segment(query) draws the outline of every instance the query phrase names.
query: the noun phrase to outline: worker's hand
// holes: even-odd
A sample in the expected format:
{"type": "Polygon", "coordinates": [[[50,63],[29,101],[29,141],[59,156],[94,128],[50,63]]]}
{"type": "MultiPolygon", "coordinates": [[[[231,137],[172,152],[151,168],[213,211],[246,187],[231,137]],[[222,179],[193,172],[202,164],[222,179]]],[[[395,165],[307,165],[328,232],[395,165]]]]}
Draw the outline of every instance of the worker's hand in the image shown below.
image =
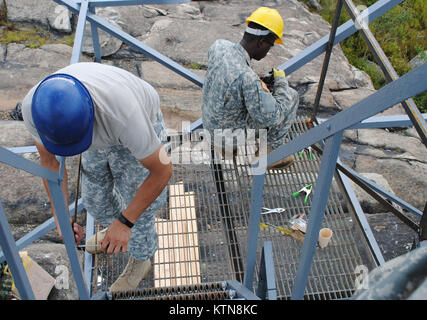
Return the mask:
{"type": "MultiPolygon", "coordinates": [[[[70,220],[70,224],[72,224],[72,228],[74,235],[76,244],[80,244],[80,243],[84,237],[84,228],[76,223],[73,223],[71,219],[70,220]]],[[[57,224],[57,231],[59,236],[63,241],[63,238],[61,230],[59,226],[59,224],[57,224]]]]}
{"type": "Polygon", "coordinates": [[[131,229],[116,219],[113,222],[108,229],[105,237],[100,248],[108,254],[114,253],[116,254],[120,252],[126,252],[131,233],[131,229]]]}
{"type": "Polygon", "coordinates": [[[83,240],[84,234],[84,228],[78,224],[77,223],[73,223],[73,230],[75,238],[76,244],[81,244],[79,243],[83,240]]]}
{"type": "Polygon", "coordinates": [[[279,70],[274,68],[273,71],[273,75],[275,79],[279,77],[281,77],[285,78],[285,74],[284,70],[279,70]]]}

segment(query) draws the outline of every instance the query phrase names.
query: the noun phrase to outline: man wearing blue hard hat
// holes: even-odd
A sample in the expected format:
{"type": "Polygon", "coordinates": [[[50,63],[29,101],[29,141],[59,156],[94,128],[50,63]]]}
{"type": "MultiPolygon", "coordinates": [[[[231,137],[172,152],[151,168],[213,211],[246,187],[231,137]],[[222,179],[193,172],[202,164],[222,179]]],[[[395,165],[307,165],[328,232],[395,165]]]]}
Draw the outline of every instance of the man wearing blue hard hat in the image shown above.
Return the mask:
{"type": "MultiPolygon", "coordinates": [[[[55,156],[71,156],[82,154],[82,200],[87,211],[102,225],[107,227],[87,241],[86,250],[91,253],[103,251],[110,253],[129,252],[130,256],[127,266],[123,272],[110,288],[111,292],[134,289],[151,270],[151,259],[158,247],[155,220],[156,212],[166,201],[166,186],[172,174],[172,168],[168,157],[162,145],[166,140],[166,128],[160,108],[159,96],[153,87],[143,80],[128,72],[116,67],[95,63],[76,63],[62,69],[46,78],[30,90],[22,104],[22,111],[25,125],[33,136],[40,155],[41,164],[55,172],[59,171],[59,163],[55,156]]],[[[74,228],[77,244],[82,240],[83,228],[74,223],[74,228]]],[[[64,197],[68,200],[67,173],[65,168],[63,185],[64,197]]],[[[49,187],[45,181],[45,186],[50,197],[49,187]]],[[[57,229],[60,235],[60,229],[57,222],[57,229]]]]}

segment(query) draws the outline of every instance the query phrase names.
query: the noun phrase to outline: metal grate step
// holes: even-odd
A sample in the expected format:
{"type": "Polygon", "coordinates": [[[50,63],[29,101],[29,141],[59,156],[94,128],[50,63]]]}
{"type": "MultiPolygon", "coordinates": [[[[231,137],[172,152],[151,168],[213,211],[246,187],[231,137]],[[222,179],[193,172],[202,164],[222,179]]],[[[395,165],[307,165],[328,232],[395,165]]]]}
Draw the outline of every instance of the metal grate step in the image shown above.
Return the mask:
{"type": "Polygon", "coordinates": [[[202,283],[204,284],[187,285],[167,287],[153,288],[144,288],[135,290],[119,292],[112,292],[111,294],[112,300],[228,300],[236,297],[236,292],[232,289],[227,289],[227,283],[225,282],[202,283]]]}
{"type": "MultiPolygon", "coordinates": [[[[242,282],[246,260],[252,179],[247,158],[239,157],[234,161],[224,161],[217,165],[212,165],[209,155],[200,148],[201,138],[195,133],[190,139],[182,141],[181,147],[174,149],[173,156],[191,160],[190,164],[174,164],[174,172],[169,184],[169,203],[159,210],[157,224],[159,235],[159,249],[153,260],[153,270],[137,290],[148,289],[158,293],[160,289],[181,286],[193,286],[201,284],[219,282],[229,279],[242,282]]],[[[329,247],[316,250],[305,294],[306,299],[340,299],[350,297],[354,291],[357,272],[362,266],[369,270],[374,267],[366,244],[356,219],[348,212],[343,209],[343,199],[337,185],[333,182],[322,226],[331,228],[335,232],[329,247]]],[[[283,227],[295,215],[304,213],[308,217],[310,212],[311,195],[304,204],[304,197],[291,197],[292,193],[311,183],[315,192],[320,157],[314,152],[311,159],[305,154],[294,154],[295,164],[286,170],[269,170],[266,175],[263,206],[270,208],[284,207],[285,212],[262,215],[261,222],[283,227]]],[[[278,299],[286,299],[290,297],[302,247],[302,243],[271,228],[259,230],[258,264],[263,242],[272,241],[277,292],[278,299]]],[[[111,256],[100,254],[95,258],[93,290],[107,290],[123,270],[128,258],[126,254],[111,256]]],[[[307,130],[307,120],[299,117],[292,127],[289,140],[307,130]]],[[[245,151],[253,154],[254,146],[248,146],[245,151]]],[[[255,279],[255,288],[259,279],[255,279]]]]}

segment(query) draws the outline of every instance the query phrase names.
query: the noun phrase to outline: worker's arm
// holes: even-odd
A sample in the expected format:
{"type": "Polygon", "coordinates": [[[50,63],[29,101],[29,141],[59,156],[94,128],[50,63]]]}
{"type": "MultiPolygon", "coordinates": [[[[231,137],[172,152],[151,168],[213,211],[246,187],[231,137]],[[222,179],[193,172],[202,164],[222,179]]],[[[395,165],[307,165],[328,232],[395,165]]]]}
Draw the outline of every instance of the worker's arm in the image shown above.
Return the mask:
{"type": "Polygon", "coordinates": [[[272,93],[263,85],[261,80],[257,76],[245,75],[245,77],[241,79],[242,85],[242,93],[246,107],[251,117],[267,127],[282,123],[294,110],[298,105],[298,93],[290,87],[284,76],[274,78],[273,93],[272,93]]]}
{"type": "MultiPolygon", "coordinates": [[[[150,172],[137,191],[133,199],[127,208],[121,213],[125,218],[134,224],[143,213],[157,198],[166,186],[172,175],[172,166],[164,148],[161,144],[158,149],[151,155],[144,159],[140,160],[141,164],[149,170],[150,172]]],[[[131,229],[116,219],[110,226],[102,243],[101,249],[106,251],[108,253],[113,253],[126,252],[131,233],[131,229]]]]}
{"type": "MultiPolygon", "coordinates": [[[[55,155],[47,151],[45,147],[41,144],[36,141],[34,141],[40,155],[40,162],[42,166],[47,168],[57,173],[58,173],[60,168],[60,164],[55,155]]],[[[43,182],[50,200],[51,206],[57,229],[57,231],[62,239],[62,234],[59,225],[55,209],[53,205],[52,199],[49,187],[46,179],[43,179],[43,182]]],[[[68,176],[66,166],[64,166],[64,172],[62,184],[62,189],[66,206],[68,209],[68,176]]],[[[73,227],[76,243],[80,243],[83,238],[83,228],[74,222],[73,227]]]]}

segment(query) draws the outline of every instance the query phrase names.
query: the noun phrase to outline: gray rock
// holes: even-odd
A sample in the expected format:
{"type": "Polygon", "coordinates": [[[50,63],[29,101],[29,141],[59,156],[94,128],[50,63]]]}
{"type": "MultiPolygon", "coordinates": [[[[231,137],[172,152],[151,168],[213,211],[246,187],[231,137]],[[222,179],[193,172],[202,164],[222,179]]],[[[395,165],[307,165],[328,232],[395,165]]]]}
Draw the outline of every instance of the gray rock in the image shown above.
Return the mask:
{"type": "Polygon", "coordinates": [[[412,68],[416,68],[420,66],[426,62],[427,62],[427,50],[423,52],[425,53],[423,54],[419,54],[408,63],[412,66],[412,68]]]}
{"type": "MultiPolygon", "coordinates": [[[[352,181],[352,185],[357,198],[362,208],[365,213],[372,213],[385,211],[385,208],[356,184],[352,181]]],[[[384,190],[394,195],[394,193],[390,186],[388,182],[382,175],[375,173],[360,173],[360,174],[380,187],[384,190]]],[[[392,203],[392,204],[396,209],[401,211],[403,209],[399,205],[392,203]]]]}
{"type": "Polygon", "coordinates": [[[370,129],[368,130],[359,130],[351,135],[346,134],[345,138],[342,145],[342,159],[344,163],[358,172],[374,172],[383,176],[387,181],[391,188],[397,196],[422,211],[425,205],[425,199],[427,199],[427,190],[425,182],[427,179],[427,163],[425,153],[425,149],[419,139],[406,136],[397,132],[393,133],[378,129],[370,129]]]}
{"type": "MultiPolygon", "coordinates": [[[[194,120],[201,116],[201,112],[200,108],[202,101],[202,93],[200,87],[176,74],[158,63],[151,61],[141,62],[141,77],[152,85],[158,92],[160,96],[160,101],[162,109],[169,110],[185,114],[194,119],[194,120]]],[[[192,69],[191,71],[199,77],[203,78],[206,71],[192,69]]]]}
{"type": "MultiPolygon", "coordinates": [[[[102,57],[110,56],[119,50],[122,44],[122,41],[106,32],[98,29],[99,43],[102,57]]],[[[96,14],[106,20],[111,24],[120,29],[120,24],[121,24],[119,12],[115,8],[108,7],[104,8],[96,8],[96,14]]],[[[94,50],[92,40],[91,30],[90,23],[86,21],[85,33],[83,41],[82,52],[89,54],[93,54],[94,50]]]]}
{"type": "MultiPolygon", "coordinates": [[[[61,68],[69,65],[72,51],[71,47],[64,44],[49,44],[35,49],[27,48],[21,44],[10,43],[7,47],[7,53],[5,61],[0,69],[0,109],[7,110],[13,109],[17,102],[21,102],[30,89],[45,77],[61,68]]],[[[90,59],[82,54],[81,61],[90,61],[90,59]]]]}
{"type": "MultiPolygon", "coordinates": [[[[2,178],[0,181],[0,200],[4,208],[7,217],[10,224],[38,224],[42,223],[52,216],[51,208],[49,200],[41,178],[9,165],[2,165],[0,168],[0,175],[2,178]]],[[[26,129],[23,121],[0,121],[0,145],[3,147],[32,146],[34,143],[31,136],[26,129]]],[[[66,163],[69,176],[69,187],[70,201],[74,202],[78,168],[78,156],[73,157],[67,157],[66,163]]],[[[21,156],[39,165],[39,157],[38,153],[26,153],[21,156]]]]}
{"type": "MultiPolygon", "coordinates": [[[[47,300],[78,300],[79,296],[76,284],[73,275],[66,249],[63,244],[38,243],[27,246],[24,250],[28,252],[28,255],[55,279],[55,285],[52,289],[47,300]]],[[[78,251],[78,255],[82,269],[83,267],[84,255],[82,251],[78,251]]]]}
{"type": "Polygon", "coordinates": [[[5,0],[7,8],[8,17],[8,21],[18,26],[31,27],[35,25],[47,29],[52,29],[55,31],[65,33],[71,33],[72,31],[70,17],[71,19],[71,13],[63,6],[57,4],[53,1],[22,0],[5,0]]]}

